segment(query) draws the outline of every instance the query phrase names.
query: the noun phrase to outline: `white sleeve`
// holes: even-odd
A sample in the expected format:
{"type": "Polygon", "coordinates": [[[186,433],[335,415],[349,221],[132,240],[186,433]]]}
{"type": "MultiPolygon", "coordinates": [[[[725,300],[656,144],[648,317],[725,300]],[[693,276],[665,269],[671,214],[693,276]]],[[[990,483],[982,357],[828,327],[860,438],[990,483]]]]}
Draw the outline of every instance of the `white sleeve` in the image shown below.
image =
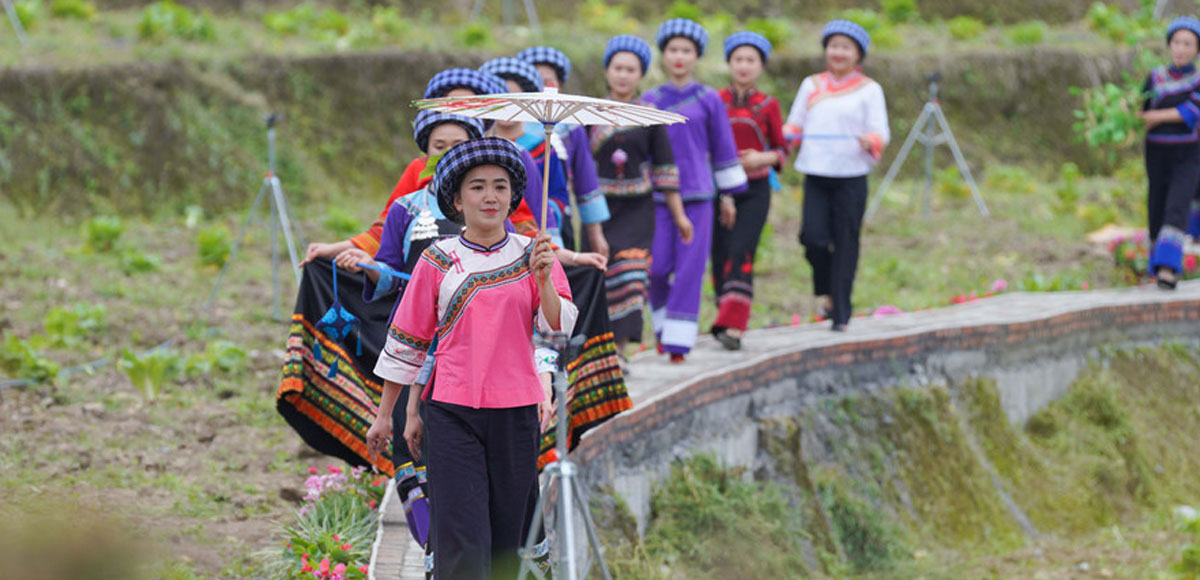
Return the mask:
{"type": "Polygon", "coordinates": [[[881,86],[877,83],[873,83],[867,95],[866,112],[866,133],[879,135],[885,147],[890,141],[890,132],[885,98],[881,86]]]}
{"type": "Polygon", "coordinates": [[[800,86],[785,123],[802,129],[803,127],[807,112],[807,101],[814,88],[814,84],[810,77],[806,77],[800,86]]]}

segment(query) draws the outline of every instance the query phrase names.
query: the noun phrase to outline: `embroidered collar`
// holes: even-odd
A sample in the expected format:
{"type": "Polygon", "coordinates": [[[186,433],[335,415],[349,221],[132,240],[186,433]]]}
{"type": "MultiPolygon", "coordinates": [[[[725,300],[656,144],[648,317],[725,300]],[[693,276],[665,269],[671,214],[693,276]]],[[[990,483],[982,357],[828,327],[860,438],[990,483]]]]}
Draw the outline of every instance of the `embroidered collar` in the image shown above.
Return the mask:
{"type": "Polygon", "coordinates": [[[492,253],[497,251],[504,247],[509,241],[510,236],[506,234],[504,238],[498,242],[490,246],[486,246],[473,242],[466,238],[465,231],[459,238],[460,243],[466,247],[477,252],[484,253],[492,253]]]}
{"type": "Polygon", "coordinates": [[[745,108],[749,106],[749,102],[752,97],[758,93],[756,87],[752,87],[744,93],[740,93],[734,86],[730,85],[729,90],[732,97],[732,105],[735,107],[745,108]]]}
{"type": "Polygon", "coordinates": [[[701,86],[697,81],[693,80],[682,86],[678,86],[669,81],[662,86],[663,89],[678,95],[686,95],[691,93],[701,86]]]}
{"type": "Polygon", "coordinates": [[[827,83],[835,90],[842,88],[856,81],[863,76],[861,67],[856,67],[853,71],[840,78],[836,77],[832,72],[828,70],[822,73],[827,83]]]}
{"type": "Polygon", "coordinates": [[[1178,79],[1196,72],[1196,67],[1195,63],[1190,63],[1182,67],[1177,67],[1172,64],[1168,68],[1168,74],[1174,79],[1178,79]]]}

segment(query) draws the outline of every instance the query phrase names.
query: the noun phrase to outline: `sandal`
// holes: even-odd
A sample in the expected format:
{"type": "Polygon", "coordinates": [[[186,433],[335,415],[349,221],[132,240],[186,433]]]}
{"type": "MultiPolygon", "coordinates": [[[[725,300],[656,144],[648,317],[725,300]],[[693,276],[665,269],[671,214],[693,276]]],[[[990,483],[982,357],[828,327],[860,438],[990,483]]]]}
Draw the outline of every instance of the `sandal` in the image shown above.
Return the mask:
{"type": "Polygon", "coordinates": [[[723,347],[731,351],[736,351],[741,349],[741,337],[733,336],[728,329],[720,328],[712,328],[712,334],[717,341],[722,344],[723,347]]]}

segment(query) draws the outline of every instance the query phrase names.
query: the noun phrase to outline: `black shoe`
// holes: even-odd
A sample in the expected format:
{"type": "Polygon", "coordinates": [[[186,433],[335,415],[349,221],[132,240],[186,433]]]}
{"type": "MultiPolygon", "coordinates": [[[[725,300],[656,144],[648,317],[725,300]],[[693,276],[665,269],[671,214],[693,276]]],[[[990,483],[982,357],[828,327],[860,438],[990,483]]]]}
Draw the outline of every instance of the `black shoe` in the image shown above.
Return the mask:
{"type": "Polygon", "coordinates": [[[834,332],[846,332],[846,323],[834,323],[830,329],[834,332]]]}
{"type": "Polygon", "coordinates": [[[1157,269],[1156,277],[1157,285],[1160,289],[1167,290],[1175,290],[1178,282],[1178,276],[1171,268],[1161,267],[1157,269]]]}
{"type": "Polygon", "coordinates": [[[722,344],[727,350],[736,351],[741,349],[741,339],[730,335],[725,329],[721,329],[713,328],[712,334],[716,340],[722,344]]]}

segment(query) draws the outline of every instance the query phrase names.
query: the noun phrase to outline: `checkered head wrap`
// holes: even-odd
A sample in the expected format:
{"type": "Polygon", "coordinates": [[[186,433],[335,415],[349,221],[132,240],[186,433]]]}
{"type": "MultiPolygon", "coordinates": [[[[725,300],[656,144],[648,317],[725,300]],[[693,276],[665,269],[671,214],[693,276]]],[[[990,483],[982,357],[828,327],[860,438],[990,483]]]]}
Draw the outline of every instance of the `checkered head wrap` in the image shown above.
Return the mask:
{"type": "Polygon", "coordinates": [[[533,65],[547,65],[553,67],[561,84],[565,84],[571,71],[571,64],[569,58],[562,52],[552,47],[546,46],[535,46],[517,53],[516,58],[533,65]]]}
{"type": "Polygon", "coordinates": [[[624,51],[632,53],[641,61],[642,69],[642,75],[646,74],[651,63],[651,48],[649,44],[639,37],[631,35],[618,35],[610,39],[606,46],[604,57],[604,65],[606,69],[616,53],[624,51]]]}
{"type": "Polygon", "coordinates": [[[463,179],[470,170],[481,165],[498,165],[510,174],[512,198],[510,204],[509,215],[520,205],[526,185],[526,172],[520,151],[515,144],[505,139],[496,137],[486,137],[460,143],[447,151],[437,163],[436,171],[429,189],[437,198],[439,207],[447,218],[460,224],[464,223],[463,217],[455,207],[454,200],[459,194],[463,179]]]}
{"type": "Polygon", "coordinates": [[[486,62],[479,68],[480,72],[488,73],[506,80],[511,80],[517,82],[523,92],[541,92],[543,88],[543,80],[539,71],[532,65],[525,61],[509,57],[501,57],[486,62]]]}
{"type": "Polygon", "coordinates": [[[433,76],[427,84],[423,98],[428,99],[445,97],[450,91],[461,88],[469,90],[478,95],[494,94],[507,92],[507,87],[495,77],[472,69],[462,68],[454,68],[441,71],[433,76]]]}
{"type": "Polygon", "coordinates": [[[698,56],[702,56],[706,47],[708,39],[707,31],[698,23],[689,19],[677,18],[666,21],[659,27],[656,40],[659,50],[664,50],[668,42],[674,37],[683,37],[693,41],[696,45],[698,56]]]}
{"type": "Polygon", "coordinates": [[[414,121],[414,138],[421,152],[427,151],[431,134],[436,127],[448,123],[453,123],[462,127],[468,133],[468,139],[478,139],[482,137],[484,132],[483,123],[477,119],[457,115],[442,113],[431,110],[421,110],[414,121]]]}
{"type": "Polygon", "coordinates": [[[724,40],[724,52],[727,63],[733,51],[741,46],[751,46],[757,49],[760,53],[764,65],[767,63],[773,47],[770,41],[765,37],[758,33],[750,31],[741,31],[731,35],[724,40]]]}
{"type": "Polygon", "coordinates": [[[1171,39],[1175,33],[1181,30],[1188,30],[1195,34],[1200,39],[1200,20],[1191,16],[1181,16],[1174,19],[1168,27],[1167,36],[1166,38],[1169,45],[1171,39]]]}
{"type": "Polygon", "coordinates": [[[834,20],[825,25],[822,35],[822,47],[827,46],[830,36],[840,34],[848,37],[858,44],[860,50],[864,59],[867,55],[871,41],[868,33],[863,27],[858,24],[848,20],[834,20]]]}

